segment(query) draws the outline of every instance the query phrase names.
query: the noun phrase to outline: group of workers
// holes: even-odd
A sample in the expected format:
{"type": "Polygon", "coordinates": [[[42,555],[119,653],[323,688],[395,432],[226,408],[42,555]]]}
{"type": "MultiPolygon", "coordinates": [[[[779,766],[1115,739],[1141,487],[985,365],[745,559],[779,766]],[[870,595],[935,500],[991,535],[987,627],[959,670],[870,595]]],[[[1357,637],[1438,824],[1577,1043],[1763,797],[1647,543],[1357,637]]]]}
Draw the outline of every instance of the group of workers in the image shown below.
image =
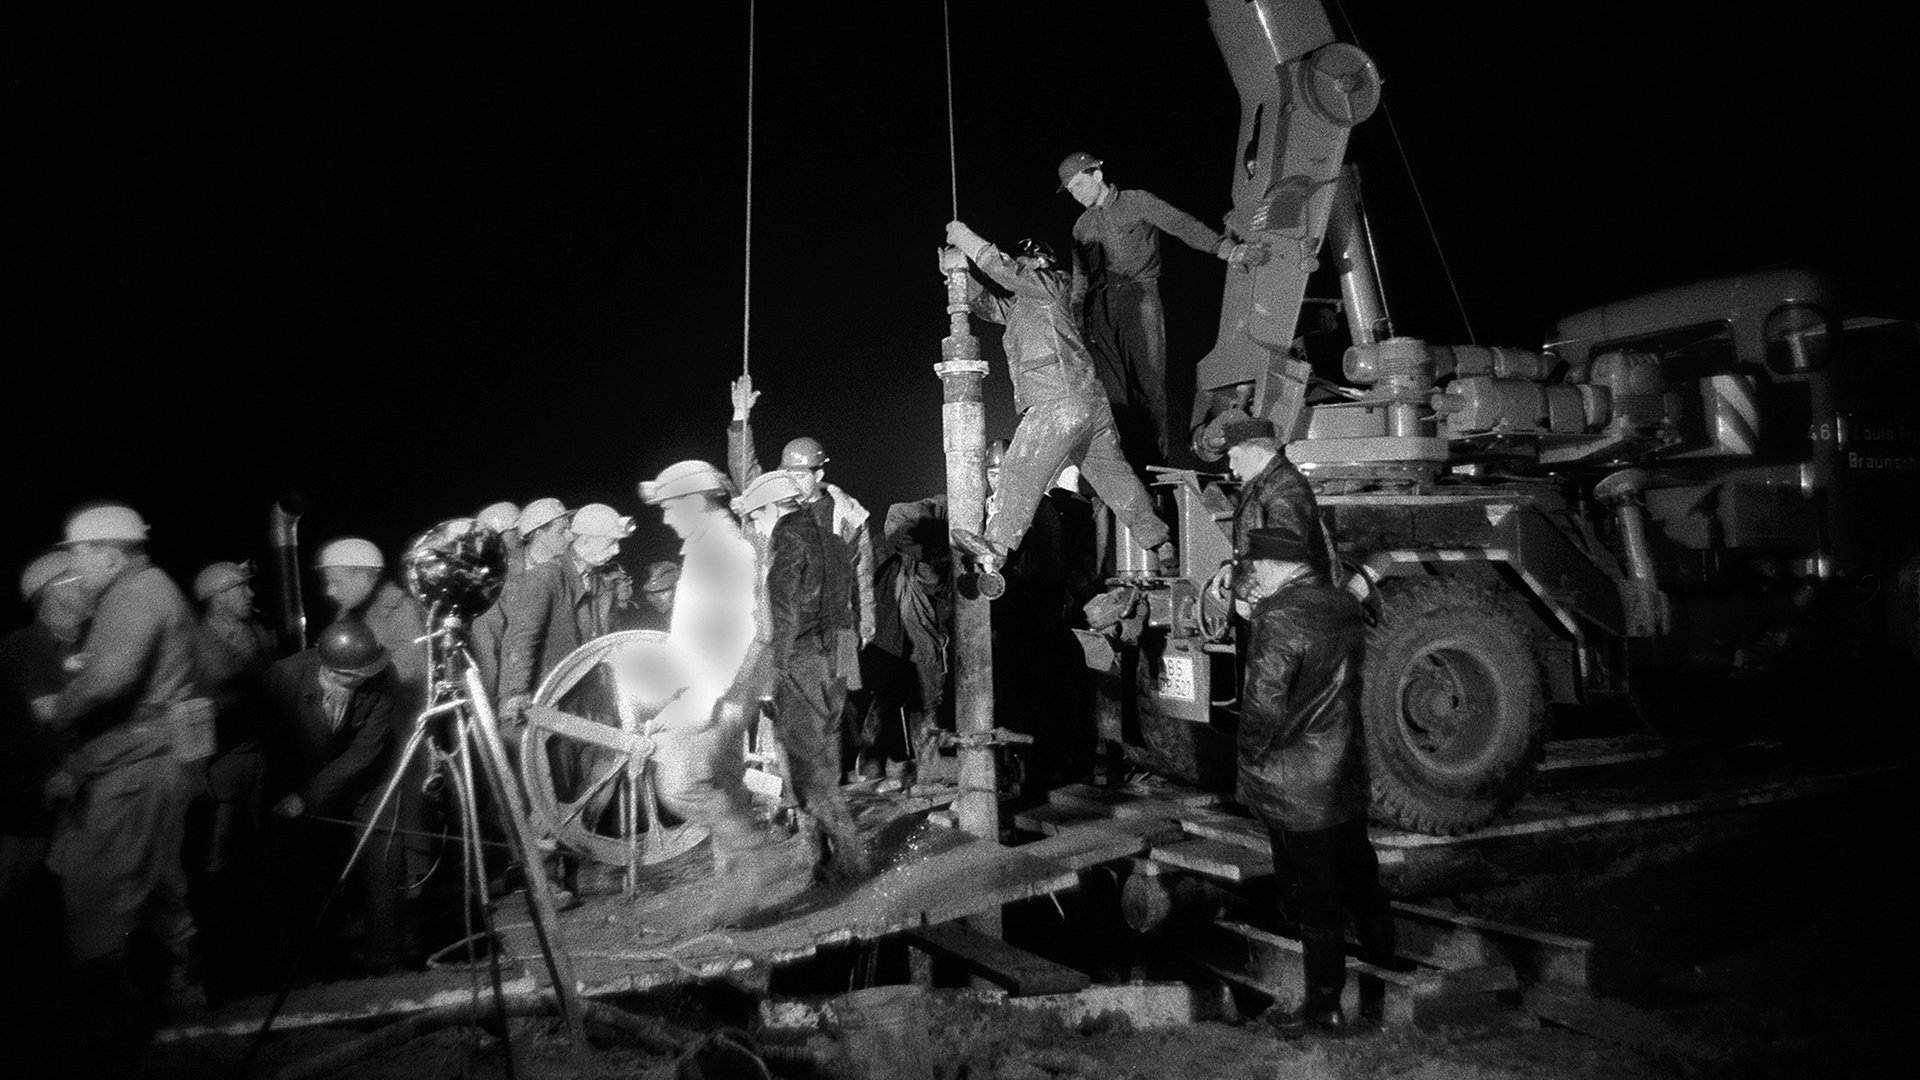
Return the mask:
{"type": "MultiPolygon", "coordinates": [[[[416,951],[408,910],[435,858],[420,785],[400,776],[391,818],[371,820],[429,690],[426,616],[376,544],[349,536],[321,546],[313,563],[336,614],[313,646],[283,657],[253,613],[250,564],[214,563],[195,577],[190,600],[146,555],[147,524],[133,507],[98,503],[71,514],[61,543],[24,569],[20,592],[37,617],[3,646],[9,723],[3,914],[11,936],[25,923],[34,868],[43,863],[57,878],[75,987],[107,1015],[134,1016],[199,975],[288,960],[360,828],[385,830],[364,861],[352,941],[365,970],[382,970],[416,951]]],[[[508,732],[523,720],[541,680],[577,646],[619,629],[662,629],[682,687],[652,722],[656,794],[667,808],[711,836],[715,879],[694,919],[712,927],[736,921],[797,889],[788,839],[755,814],[743,780],[748,728],[769,715],[814,879],[843,883],[873,870],[842,789],[850,733],[900,787],[916,754],[926,768],[946,684],[950,568],[941,500],[893,505],[877,546],[867,510],[826,477],[826,450],[806,436],[787,443],[775,469],[760,467],[749,418],[759,394],[744,375],[732,385],[726,471],[702,460],[672,463],[637,491],[681,541],[680,558],[651,565],[639,589],[615,559],[635,522],[604,503],[569,509],[553,498],[484,507],[473,521],[502,535],[511,559],[501,598],[470,627],[475,664],[508,732]]],[[[968,271],[972,313],[1002,324],[1019,425],[991,462],[991,514],[982,531],[954,530],[951,538],[980,569],[1040,566],[1049,618],[1074,609],[1100,588],[1100,571],[1061,556],[1094,545],[1063,536],[1093,519],[1084,487],[1113,510],[1127,540],[1172,570],[1179,556],[1135,467],[1167,460],[1165,337],[1156,285],[1160,231],[1239,266],[1259,263],[1265,251],[1221,236],[1149,194],[1108,184],[1099,159],[1078,152],[1059,165],[1060,186],[1083,205],[1069,267],[1041,242],[1023,241],[1008,254],[958,221],[949,224],[940,272],[968,271]]],[[[1228,464],[1243,486],[1235,527],[1236,595],[1248,640],[1240,733],[1240,797],[1272,830],[1276,863],[1296,872],[1309,998],[1274,1021],[1286,1034],[1340,1027],[1343,913],[1350,913],[1368,956],[1391,957],[1391,923],[1365,832],[1366,788],[1354,689],[1363,624],[1355,601],[1331,581],[1330,549],[1307,486],[1264,421],[1226,426],[1228,464]]],[[[1002,668],[1023,665],[1021,651],[1004,650],[1002,668]]],[[[563,870],[562,893],[582,887],[563,870]]]]}

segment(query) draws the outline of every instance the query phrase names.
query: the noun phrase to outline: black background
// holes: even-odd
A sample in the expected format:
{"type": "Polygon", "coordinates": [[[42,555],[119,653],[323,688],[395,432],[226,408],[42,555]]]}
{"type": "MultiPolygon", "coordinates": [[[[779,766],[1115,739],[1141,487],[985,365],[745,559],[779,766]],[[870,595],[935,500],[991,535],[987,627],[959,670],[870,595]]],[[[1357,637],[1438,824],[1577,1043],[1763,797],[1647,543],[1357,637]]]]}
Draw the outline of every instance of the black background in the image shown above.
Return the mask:
{"type": "MultiPolygon", "coordinates": [[[[10,151],[4,553],[14,567],[57,538],[66,510],[86,498],[129,500],[154,523],[154,555],[184,582],[206,560],[264,554],[266,508],[287,487],[309,496],[305,541],[361,532],[392,550],[412,531],[494,500],[606,501],[643,522],[628,558],[671,554],[671,540],[633,486],[680,457],[722,457],[728,381],[741,367],[747,156],[748,5],[275,4],[237,7],[14,5],[3,23],[10,151]]],[[[1792,261],[1906,271],[1920,237],[1907,170],[1920,92],[1908,31],[1873,4],[1348,2],[1330,6],[1337,32],[1370,52],[1385,78],[1385,107],[1353,137],[1397,329],[1441,342],[1539,343],[1559,313],[1706,274],[1792,261]]],[[[751,336],[763,457],[803,431],[829,444],[832,476],[875,510],[942,487],[936,359],[946,323],[933,256],[951,212],[942,10],[937,0],[760,5],[756,37],[751,336]]],[[[1055,191],[1054,163],[1080,147],[1105,156],[1111,181],[1146,188],[1212,223],[1225,211],[1239,107],[1199,1],[954,0],[950,20],[960,215],[989,238],[1064,237],[1079,207],[1055,191]]],[[[1175,363],[1192,364],[1211,344],[1223,266],[1174,244],[1163,275],[1175,363]]],[[[1010,391],[996,365],[989,433],[1011,434],[1010,391]]]]}

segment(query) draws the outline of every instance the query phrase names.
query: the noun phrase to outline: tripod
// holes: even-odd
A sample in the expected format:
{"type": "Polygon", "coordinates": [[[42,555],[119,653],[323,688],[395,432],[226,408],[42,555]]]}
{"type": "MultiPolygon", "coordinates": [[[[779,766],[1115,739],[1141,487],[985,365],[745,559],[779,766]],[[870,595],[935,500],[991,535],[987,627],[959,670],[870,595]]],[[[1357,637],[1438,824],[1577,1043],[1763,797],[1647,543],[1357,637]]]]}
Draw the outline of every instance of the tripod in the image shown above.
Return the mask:
{"type": "MultiPolygon", "coordinates": [[[[431,704],[415,718],[412,730],[375,807],[361,831],[346,864],[320,909],[320,921],[342,892],[383,817],[392,806],[416,755],[430,749],[447,769],[461,826],[468,920],[477,906],[489,941],[489,972],[506,1053],[507,1077],[515,1076],[497,943],[486,895],[475,776],[482,775],[503,814],[509,845],[523,868],[529,915],[575,1052],[587,1049],[581,1004],[571,958],[559,945],[557,913],[524,802],[501,741],[497,719],[466,645],[466,623],[457,612],[442,612],[436,604],[429,636],[431,704]],[[434,720],[451,716],[452,750],[435,750],[429,738],[434,720]]],[[[251,1044],[237,1074],[246,1077],[289,996],[307,950],[303,944],[251,1044]]],[[[470,961],[475,935],[469,921],[468,950],[470,961]]],[[[307,944],[320,933],[318,920],[307,944]]]]}

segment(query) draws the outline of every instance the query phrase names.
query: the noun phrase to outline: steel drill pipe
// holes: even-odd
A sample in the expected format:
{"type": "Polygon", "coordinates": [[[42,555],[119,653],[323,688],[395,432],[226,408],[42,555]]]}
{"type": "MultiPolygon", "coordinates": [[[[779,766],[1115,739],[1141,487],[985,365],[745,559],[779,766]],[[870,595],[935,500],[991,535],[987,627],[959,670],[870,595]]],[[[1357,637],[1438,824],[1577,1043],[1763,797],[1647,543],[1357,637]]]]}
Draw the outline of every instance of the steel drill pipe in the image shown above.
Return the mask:
{"type": "MultiPolygon", "coordinates": [[[[968,330],[967,271],[958,269],[947,274],[949,336],[942,341],[942,361],[934,366],[943,386],[943,448],[945,452],[949,529],[983,530],[986,504],[984,379],[989,367],[980,357],[979,342],[968,330]]],[[[953,638],[957,735],[982,741],[994,727],[991,631],[989,601],[970,588],[956,588],[953,638]]],[[[983,741],[963,744],[959,752],[959,794],[953,807],[962,830],[993,843],[999,841],[998,788],[994,746],[983,741]]]]}

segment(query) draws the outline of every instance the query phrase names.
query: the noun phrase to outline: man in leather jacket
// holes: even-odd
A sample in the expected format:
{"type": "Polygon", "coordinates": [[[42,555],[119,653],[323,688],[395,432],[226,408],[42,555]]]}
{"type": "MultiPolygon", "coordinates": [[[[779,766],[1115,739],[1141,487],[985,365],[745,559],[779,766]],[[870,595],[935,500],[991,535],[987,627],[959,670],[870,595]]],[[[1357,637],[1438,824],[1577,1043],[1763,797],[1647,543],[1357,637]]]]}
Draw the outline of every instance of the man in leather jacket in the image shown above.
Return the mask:
{"type": "Polygon", "coordinates": [[[1247,553],[1237,564],[1235,591],[1250,608],[1251,631],[1238,737],[1238,799],[1269,827],[1276,867],[1291,867],[1297,876],[1306,986],[1304,998],[1293,1010],[1270,1010],[1267,1021],[1284,1037],[1345,1030],[1340,1001],[1345,981],[1344,917],[1352,915],[1364,958],[1378,963],[1391,961],[1393,929],[1388,898],[1379,884],[1377,859],[1367,835],[1368,792],[1358,679],[1365,628],[1361,608],[1349,592],[1333,587],[1312,563],[1311,539],[1293,524],[1249,531],[1247,553]]]}
{"type": "Polygon", "coordinates": [[[773,725],[783,748],[798,805],[813,818],[819,854],[814,873],[825,881],[844,881],[866,876],[871,867],[840,786],[840,719],[846,696],[846,674],[836,641],[854,623],[853,592],[846,580],[850,565],[829,543],[831,536],[810,513],[799,512],[802,493],[791,477],[783,473],[765,473],[750,484],[734,505],[766,540],[764,677],[770,685],[773,725]]]}
{"type": "Polygon", "coordinates": [[[1232,533],[1236,557],[1247,553],[1247,534],[1253,530],[1273,526],[1287,527],[1309,538],[1312,566],[1322,573],[1331,574],[1329,546],[1321,526],[1317,502],[1307,479],[1286,457],[1272,421],[1247,419],[1225,424],[1223,433],[1229,470],[1241,486],[1234,512],[1232,533]]]}

